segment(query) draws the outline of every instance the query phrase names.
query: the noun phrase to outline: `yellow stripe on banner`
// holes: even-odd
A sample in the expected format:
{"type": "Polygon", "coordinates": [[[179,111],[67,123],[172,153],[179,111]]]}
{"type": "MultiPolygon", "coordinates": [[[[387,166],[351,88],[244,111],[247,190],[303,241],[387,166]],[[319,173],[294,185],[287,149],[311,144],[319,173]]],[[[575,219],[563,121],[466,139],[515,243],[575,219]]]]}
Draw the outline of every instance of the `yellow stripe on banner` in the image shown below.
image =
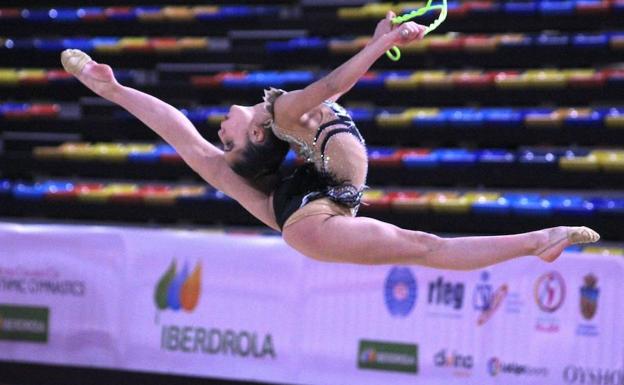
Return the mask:
{"type": "Polygon", "coordinates": [[[414,74],[414,79],[418,84],[424,88],[435,89],[449,89],[453,87],[452,80],[445,71],[419,71],[414,74]]]}
{"type": "Polygon", "coordinates": [[[59,146],[38,146],[33,149],[33,155],[35,159],[43,159],[47,160],[54,159],[63,159],[63,153],[59,146]]]}
{"type": "Polygon", "coordinates": [[[620,114],[618,115],[609,115],[605,117],[604,121],[607,128],[624,128],[624,114],[620,114]]]}
{"type": "Polygon", "coordinates": [[[505,89],[522,89],[527,88],[528,84],[526,78],[523,74],[509,73],[500,73],[495,76],[494,80],[496,88],[505,89]]]}
{"type": "Polygon", "coordinates": [[[18,71],[17,70],[17,74],[19,81],[34,82],[47,81],[47,72],[43,69],[23,69],[18,71]]]}
{"type": "Polygon", "coordinates": [[[0,86],[15,85],[17,85],[19,81],[18,72],[14,69],[0,69],[0,86]]]}
{"type": "Polygon", "coordinates": [[[120,39],[118,44],[122,50],[129,51],[138,50],[142,50],[146,49],[150,47],[150,43],[146,37],[125,37],[120,39]]]}
{"type": "Polygon", "coordinates": [[[598,158],[595,154],[591,153],[585,156],[564,156],[559,159],[559,165],[562,170],[568,171],[591,172],[599,171],[600,167],[599,163],[598,158]]]}
{"type": "Polygon", "coordinates": [[[79,142],[77,143],[67,143],[60,145],[59,149],[62,155],[65,159],[72,160],[79,160],[83,159],[83,154],[91,148],[91,146],[89,143],[79,142]]]}
{"type": "Polygon", "coordinates": [[[383,112],[375,116],[376,123],[379,127],[388,128],[399,128],[408,127],[411,122],[411,117],[403,112],[399,113],[383,112]]]}
{"type": "Polygon", "coordinates": [[[528,87],[539,88],[564,88],[567,84],[567,79],[565,75],[558,70],[554,69],[547,69],[543,70],[528,70],[525,74],[526,79],[528,87]]]}
{"type": "Polygon", "coordinates": [[[605,171],[610,172],[624,172],[624,150],[596,150],[591,153],[597,158],[599,166],[605,171]]]}
{"type": "Polygon", "coordinates": [[[196,6],[192,8],[192,11],[195,16],[208,15],[214,15],[218,13],[219,11],[219,7],[217,6],[196,6]]]}
{"type": "Polygon", "coordinates": [[[463,198],[456,192],[437,192],[432,195],[431,202],[431,206],[434,212],[449,213],[460,213],[468,211],[470,207],[467,200],[463,198]]]}
{"type": "Polygon", "coordinates": [[[183,50],[201,50],[209,48],[209,39],[205,38],[186,37],[179,40],[178,43],[179,47],[183,50]]]}
{"type": "Polygon", "coordinates": [[[166,19],[173,21],[190,21],[195,19],[195,14],[191,7],[183,6],[168,6],[163,8],[162,12],[166,19]]]}

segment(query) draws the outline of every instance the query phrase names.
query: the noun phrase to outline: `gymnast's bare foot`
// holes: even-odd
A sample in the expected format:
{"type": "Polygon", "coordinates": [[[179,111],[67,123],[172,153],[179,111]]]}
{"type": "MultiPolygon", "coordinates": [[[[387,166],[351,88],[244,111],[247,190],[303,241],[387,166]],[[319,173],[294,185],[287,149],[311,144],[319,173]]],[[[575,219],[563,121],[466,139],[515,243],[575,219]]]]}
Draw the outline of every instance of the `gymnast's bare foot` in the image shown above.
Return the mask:
{"type": "Polygon", "coordinates": [[[110,66],[104,64],[100,64],[94,61],[85,53],[79,50],[73,49],[69,49],[62,52],[61,57],[62,64],[66,71],[72,74],[87,87],[97,94],[105,98],[109,97],[119,85],[116,80],[110,66]]]}
{"type": "Polygon", "coordinates": [[[547,262],[552,262],[559,257],[565,248],[573,244],[590,243],[597,242],[600,238],[598,233],[587,227],[573,227],[561,226],[543,230],[545,236],[538,247],[535,253],[538,257],[547,262]]]}

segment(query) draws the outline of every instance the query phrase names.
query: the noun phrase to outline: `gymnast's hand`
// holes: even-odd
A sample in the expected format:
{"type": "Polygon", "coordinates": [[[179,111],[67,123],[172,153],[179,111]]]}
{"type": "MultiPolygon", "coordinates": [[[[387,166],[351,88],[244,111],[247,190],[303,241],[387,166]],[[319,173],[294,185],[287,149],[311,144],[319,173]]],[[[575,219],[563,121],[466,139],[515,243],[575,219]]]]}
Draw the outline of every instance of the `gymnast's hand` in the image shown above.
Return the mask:
{"type": "Polygon", "coordinates": [[[392,19],[397,15],[392,11],[388,11],[385,18],[379,21],[375,29],[374,34],[371,41],[374,41],[395,29],[397,26],[392,23],[392,19]]]}
{"type": "Polygon", "coordinates": [[[413,41],[419,40],[423,39],[426,30],[425,26],[410,21],[402,24],[399,26],[386,33],[386,35],[391,37],[393,44],[400,45],[404,45],[413,41]]]}

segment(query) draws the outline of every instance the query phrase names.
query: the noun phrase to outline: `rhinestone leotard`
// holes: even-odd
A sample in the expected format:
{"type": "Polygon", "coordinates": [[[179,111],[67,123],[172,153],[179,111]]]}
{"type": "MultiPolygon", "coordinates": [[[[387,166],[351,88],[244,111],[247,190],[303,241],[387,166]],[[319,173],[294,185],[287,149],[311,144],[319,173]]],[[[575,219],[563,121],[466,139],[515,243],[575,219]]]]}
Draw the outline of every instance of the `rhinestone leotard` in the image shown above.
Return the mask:
{"type": "MultiPolygon", "coordinates": [[[[274,134],[280,139],[288,142],[296,148],[299,156],[305,160],[306,164],[297,168],[293,174],[283,179],[274,194],[274,208],[278,224],[282,227],[287,218],[299,208],[316,199],[326,197],[337,203],[350,208],[354,214],[360,204],[364,186],[357,187],[350,183],[337,177],[332,171],[330,164],[331,159],[326,152],[330,140],[340,133],[348,133],[354,136],[363,146],[364,140],[346,110],[335,102],[327,101],[323,103],[334,115],[334,119],[320,125],[312,141],[305,140],[289,133],[277,126],[272,118],[268,123],[274,134]],[[320,139],[324,133],[324,138],[320,139]]],[[[277,97],[285,93],[285,91],[272,88],[265,92],[265,109],[273,115],[273,105],[277,97]]]]}

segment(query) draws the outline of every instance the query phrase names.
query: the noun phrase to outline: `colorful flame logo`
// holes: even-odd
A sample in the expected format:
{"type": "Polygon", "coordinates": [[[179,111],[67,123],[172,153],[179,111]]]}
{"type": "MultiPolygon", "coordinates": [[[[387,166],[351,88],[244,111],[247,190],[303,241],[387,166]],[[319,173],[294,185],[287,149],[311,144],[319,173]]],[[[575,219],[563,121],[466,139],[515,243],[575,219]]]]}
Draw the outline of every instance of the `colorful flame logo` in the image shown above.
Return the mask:
{"type": "Polygon", "coordinates": [[[495,357],[494,357],[489,360],[487,364],[488,370],[491,376],[495,376],[499,373],[501,369],[501,365],[502,365],[499,359],[495,357]]]}
{"type": "Polygon", "coordinates": [[[377,360],[377,354],[376,350],[372,349],[367,349],[362,352],[361,359],[364,362],[371,363],[375,363],[377,360]]]}
{"type": "Polygon", "coordinates": [[[201,289],[201,265],[198,261],[193,271],[189,276],[187,263],[178,274],[175,258],[165,273],[160,279],[157,285],[155,295],[155,300],[157,308],[161,310],[170,309],[177,311],[182,309],[188,312],[194,310],[198,303],[201,289]]]}

